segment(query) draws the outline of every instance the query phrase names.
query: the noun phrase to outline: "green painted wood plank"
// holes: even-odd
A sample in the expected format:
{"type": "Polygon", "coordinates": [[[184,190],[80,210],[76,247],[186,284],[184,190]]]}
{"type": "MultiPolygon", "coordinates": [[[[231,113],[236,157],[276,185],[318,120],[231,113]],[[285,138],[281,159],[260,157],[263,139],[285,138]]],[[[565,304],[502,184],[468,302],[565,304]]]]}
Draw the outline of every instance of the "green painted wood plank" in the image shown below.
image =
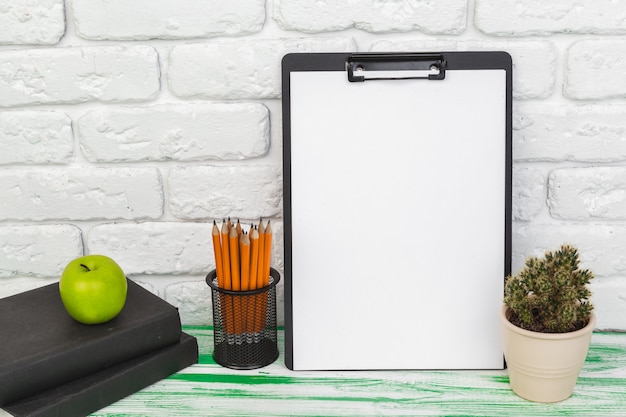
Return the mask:
{"type": "Polygon", "coordinates": [[[93,414],[100,417],[163,416],[354,416],[407,415],[487,416],[500,415],[565,416],[623,416],[626,409],[626,334],[612,333],[595,333],[587,359],[574,394],[570,399],[558,404],[536,404],[521,399],[510,391],[506,371],[400,371],[292,372],[283,365],[282,332],[279,344],[281,356],[274,364],[258,370],[238,371],[221,367],[212,360],[212,329],[200,327],[186,327],[185,331],[198,337],[201,362],[93,414]]]}

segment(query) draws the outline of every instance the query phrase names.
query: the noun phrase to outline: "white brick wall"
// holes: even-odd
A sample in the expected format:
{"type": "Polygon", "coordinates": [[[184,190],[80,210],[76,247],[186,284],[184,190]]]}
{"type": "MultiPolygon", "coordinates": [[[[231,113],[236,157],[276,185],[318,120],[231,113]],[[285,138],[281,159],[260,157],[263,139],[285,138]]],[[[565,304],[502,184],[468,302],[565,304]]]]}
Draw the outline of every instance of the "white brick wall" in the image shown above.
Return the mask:
{"type": "Polygon", "coordinates": [[[626,330],[626,51],[626,5],[614,0],[472,0],[403,0],[297,1],[275,0],[152,0],[92,2],[85,0],[0,0],[0,297],[56,281],[66,262],[84,253],[105,253],[117,259],[127,274],[180,308],[184,324],[210,323],[210,294],[203,279],[213,263],[209,230],[212,222],[229,216],[247,223],[270,217],[275,230],[274,265],[282,271],[283,257],[280,85],[280,60],[285,53],[299,51],[358,51],[507,50],[514,59],[513,272],[517,272],[528,255],[538,255],[567,241],[579,245],[585,266],[593,269],[597,277],[593,285],[599,328],[626,330]]]}
{"type": "Polygon", "coordinates": [[[187,273],[198,274],[207,273],[210,268],[216,268],[212,258],[205,253],[211,244],[211,223],[152,222],[138,224],[101,224],[92,228],[88,234],[87,245],[94,252],[107,254],[124,266],[124,271],[128,274],[176,274],[187,273]],[[155,258],[154,253],[160,254],[155,258]]]}
{"type": "Polygon", "coordinates": [[[281,215],[282,211],[281,201],[282,195],[282,178],[279,166],[234,166],[209,166],[177,167],[170,171],[168,181],[168,189],[170,197],[170,209],[173,215],[182,219],[201,219],[205,218],[222,219],[229,217],[247,219],[267,218],[281,215]]]}
{"type": "Polygon", "coordinates": [[[63,168],[8,168],[0,171],[0,194],[3,198],[0,202],[0,220],[57,220],[132,219],[159,218],[163,213],[163,199],[161,178],[156,168],[121,168],[112,169],[101,167],[83,167],[74,166],[63,168]]]}
{"type": "Polygon", "coordinates": [[[74,103],[97,100],[108,102],[127,101],[142,101],[154,98],[159,91],[159,75],[158,58],[155,48],[148,46],[112,46],[108,47],[83,47],[12,50],[0,52],[0,107],[12,107],[36,104],[74,103]]]}
{"type": "Polygon", "coordinates": [[[0,164],[65,164],[70,162],[73,154],[73,140],[71,124],[72,120],[68,115],[62,112],[44,111],[6,111],[0,113],[0,164]]]}
{"type": "Polygon", "coordinates": [[[516,161],[523,162],[541,161],[552,162],[569,161],[603,163],[617,163],[626,160],[626,106],[620,103],[565,105],[558,103],[541,103],[520,101],[515,107],[513,128],[514,144],[514,156],[516,161]]]}
{"type": "Polygon", "coordinates": [[[626,167],[605,166],[597,167],[557,168],[551,172],[548,181],[549,192],[548,197],[548,205],[552,216],[559,219],[576,221],[597,219],[604,220],[626,220],[626,167]]]}
{"type": "Polygon", "coordinates": [[[82,254],[83,248],[81,237],[81,229],[72,225],[61,225],[0,225],[0,278],[24,275],[47,277],[53,274],[60,274],[69,262],[82,254]]]}
{"type": "Polygon", "coordinates": [[[261,31],[265,20],[265,0],[211,0],[161,1],[155,6],[154,0],[110,0],[105,2],[85,0],[72,0],[73,13],[77,34],[86,39],[103,40],[185,39],[194,37],[229,36],[247,35],[261,31]]]}
{"type": "Polygon", "coordinates": [[[564,95],[573,99],[602,99],[618,97],[626,97],[626,79],[623,75],[626,70],[626,63],[623,58],[626,54],[626,39],[595,40],[582,40],[574,43],[568,48],[565,74],[564,95]]]}
{"type": "Polygon", "coordinates": [[[439,0],[435,2],[426,2],[418,0],[394,1],[359,0],[343,2],[308,0],[291,1],[287,0],[274,0],[274,18],[281,28],[287,30],[295,30],[307,33],[314,33],[336,31],[353,27],[369,32],[380,33],[400,31],[419,31],[432,34],[462,34],[466,26],[467,4],[466,0],[439,0]]]}
{"type": "Polygon", "coordinates": [[[86,158],[93,162],[154,161],[164,161],[169,160],[188,161],[213,159],[226,160],[240,160],[260,157],[268,152],[270,144],[270,121],[268,108],[258,103],[205,103],[196,105],[182,104],[167,104],[147,107],[103,108],[94,109],[79,118],[77,124],[77,135],[86,158]]]}
{"type": "Polygon", "coordinates": [[[513,170],[513,180],[512,184],[513,198],[513,221],[530,221],[540,213],[544,205],[545,187],[545,179],[540,170],[534,168],[522,167],[515,167],[513,170]]]}
{"type": "Polygon", "coordinates": [[[620,1],[610,0],[552,0],[548,1],[526,0],[476,0],[475,16],[477,28],[490,35],[505,36],[545,35],[561,33],[600,34],[626,34],[626,27],[623,22],[626,17],[626,9],[620,1]]]}
{"type": "Polygon", "coordinates": [[[16,1],[3,1],[0,6],[0,44],[8,44],[23,45],[27,44],[38,45],[49,45],[58,43],[65,31],[65,23],[64,4],[63,0],[39,0],[35,2],[31,1],[18,0],[16,1]]]}

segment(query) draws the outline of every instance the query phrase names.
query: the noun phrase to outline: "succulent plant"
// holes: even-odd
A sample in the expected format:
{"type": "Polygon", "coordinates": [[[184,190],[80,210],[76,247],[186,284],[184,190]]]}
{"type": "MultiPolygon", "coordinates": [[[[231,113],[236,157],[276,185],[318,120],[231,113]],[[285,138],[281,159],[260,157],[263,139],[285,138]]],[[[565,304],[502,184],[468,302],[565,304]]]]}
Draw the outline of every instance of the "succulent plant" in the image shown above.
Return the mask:
{"type": "Polygon", "coordinates": [[[585,269],[579,269],[579,255],[576,248],[565,243],[557,252],[548,251],[543,258],[531,257],[527,260],[523,269],[516,275],[506,277],[504,303],[510,310],[509,321],[517,326],[527,330],[545,333],[563,333],[577,330],[583,328],[589,321],[593,306],[589,300],[591,294],[588,285],[593,276],[592,271],[585,269]]]}

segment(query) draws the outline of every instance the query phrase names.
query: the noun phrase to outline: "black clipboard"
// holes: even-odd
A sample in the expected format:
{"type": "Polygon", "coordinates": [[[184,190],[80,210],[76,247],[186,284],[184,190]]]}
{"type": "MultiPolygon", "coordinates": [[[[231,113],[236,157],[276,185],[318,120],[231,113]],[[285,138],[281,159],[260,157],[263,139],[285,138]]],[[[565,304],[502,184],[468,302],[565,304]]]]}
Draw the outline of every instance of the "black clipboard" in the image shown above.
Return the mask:
{"type": "Polygon", "coordinates": [[[507,52],[441,52],[400,54],[300,53],[285,55],[282,64],[283,162],[285,241],[285,362],[289,370],[424,369],[500,369],[504,367],[498,317],[503,291],[503,282],[511,267],[512,61],[507,52]]]}

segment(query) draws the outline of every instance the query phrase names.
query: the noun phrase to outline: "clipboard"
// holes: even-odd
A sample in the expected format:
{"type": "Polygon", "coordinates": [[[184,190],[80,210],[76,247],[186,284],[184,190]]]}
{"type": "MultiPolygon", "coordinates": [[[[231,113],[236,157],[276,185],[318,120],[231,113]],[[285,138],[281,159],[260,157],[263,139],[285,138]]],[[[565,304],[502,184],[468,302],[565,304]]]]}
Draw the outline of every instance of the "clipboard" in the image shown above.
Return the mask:
{"type": "Polygon", "coordinates": [[[290,370],[504,369],[498,314],[502,301],[504,277],[511,271],[512,61],[507,52],[439,52],[435,53],[298,53],[285,55],[282,64],[283,161],[285,241],[285,363],[290,370]]]}

